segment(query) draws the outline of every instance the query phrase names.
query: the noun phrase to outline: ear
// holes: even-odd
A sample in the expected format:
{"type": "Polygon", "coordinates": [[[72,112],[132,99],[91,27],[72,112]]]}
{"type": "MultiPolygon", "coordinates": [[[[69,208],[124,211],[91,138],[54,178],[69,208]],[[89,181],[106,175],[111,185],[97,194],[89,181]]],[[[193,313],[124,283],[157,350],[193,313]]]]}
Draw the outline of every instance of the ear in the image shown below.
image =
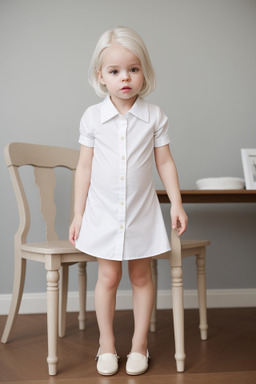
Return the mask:
{"type": "Polygon", "coordinates": [[[104,81],[101,71],[97,71],[97,74],[99,82],[103,85],[106,85],[105,81],[104,81]]]}

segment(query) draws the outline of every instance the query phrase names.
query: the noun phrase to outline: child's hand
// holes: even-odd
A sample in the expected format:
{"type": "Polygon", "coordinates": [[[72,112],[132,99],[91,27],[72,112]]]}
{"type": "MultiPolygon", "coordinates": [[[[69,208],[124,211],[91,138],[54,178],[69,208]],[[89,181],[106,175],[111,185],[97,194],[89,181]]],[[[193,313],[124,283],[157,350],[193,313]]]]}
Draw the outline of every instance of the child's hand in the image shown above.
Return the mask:
{"type": "Polygon", "coordinates": [[[75,215],[73,220],[70,226],[69,233],[69,240],[73,246],[74,244],[75,246],[75,242],[79,235],[82,221],[82,216],[80,215],[75,215]]]}
{"type": "Polygon", "coordinates": [[[188,218],[182,205],[183,204],[178,204],[180,205],[172,205],[171,209],[171,213],[172,229],[176,229],[178,232],[178,236],[182,235],[185,231],[187,227],[188,222],[188,218]]]}

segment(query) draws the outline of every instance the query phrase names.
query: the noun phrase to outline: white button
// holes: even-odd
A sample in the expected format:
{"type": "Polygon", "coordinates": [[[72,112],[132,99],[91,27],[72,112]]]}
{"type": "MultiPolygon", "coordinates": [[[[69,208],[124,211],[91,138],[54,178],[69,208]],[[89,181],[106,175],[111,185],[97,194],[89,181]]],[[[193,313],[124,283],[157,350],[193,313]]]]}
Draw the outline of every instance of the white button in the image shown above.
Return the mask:
{"type": "Polygon", "coordinates": [[[126,119],[126,117],[122,115],[120,115],[120,117],[122,120],[126,119]]]}
{"type": "Polygon", "coordinates": [[[124,205],[124,201],[120,201],[120,205],[123,206],[124,205]]]}
{"type": "Polygon", "coordinates": [[[124,227],[121,223],[120,225],[120,229],[124,229],[124,227]]]}
{"type": "Polygon", "coordinates": [[[121,160],[125,160],[125,156],[121,156],[121,160]]]}
{"type": "Polygon", "coordinates": [[[124,180],[124,176],[120,176],[120,180],[124,180]]]}
{"type": "Polygon", "coordinates": [[[124,140],[124,136],[121,136],[121,140],[124,140]]]}

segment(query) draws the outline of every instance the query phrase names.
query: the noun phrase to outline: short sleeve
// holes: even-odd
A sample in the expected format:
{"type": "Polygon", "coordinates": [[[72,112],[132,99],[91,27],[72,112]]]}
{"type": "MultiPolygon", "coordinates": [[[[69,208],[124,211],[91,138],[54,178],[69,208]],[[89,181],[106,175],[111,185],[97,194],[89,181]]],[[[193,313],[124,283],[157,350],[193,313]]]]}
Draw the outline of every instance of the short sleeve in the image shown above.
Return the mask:
{"type": "Polygon", "coordinates": [[[158,117],[156,123],[154,131],[154,147],[160,147],[166,145],[170,143],[170,139],[168,131],[169,125],[167,116],[166,116],[160,108],[158,112],[158,117]]]}
{"type": "Polygon", "coordinates": [[[86,110],[80,122],[80,132],[79,143],[85,146],[90,147],[94,147],[94,144],[95,138],[92,126],[93,126],[92,122],[93,120],[91,116],[90,115],[89,110],[86,110]]]}

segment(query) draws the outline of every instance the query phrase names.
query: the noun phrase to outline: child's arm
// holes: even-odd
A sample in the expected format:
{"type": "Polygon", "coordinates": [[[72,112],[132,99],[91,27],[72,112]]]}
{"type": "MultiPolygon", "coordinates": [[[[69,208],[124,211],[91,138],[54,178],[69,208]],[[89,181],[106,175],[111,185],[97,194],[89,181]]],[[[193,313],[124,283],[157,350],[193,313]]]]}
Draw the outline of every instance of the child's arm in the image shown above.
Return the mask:
{"type": "Polygon", "coordinates": [[[165,145],[163,146],[155,148],[155,156],[156,166],[161,179],[164,185],[169,198],[171,203],[171,212],[172,228],[178,230],[178,234],[180,235],[185,232],[187,225],[188,219],[186,214],[183,208],[179,186],[178,176],[176,166],[170,152],[169,145],[165,145]]]}
{"type": "Polygon", "coordinates": [[[69,241],[75,246],[75,241],[78,237],[80,231],[82,219],[85,207],[88,192],[90,184],[93,153],[93,148],[81,145],[80,155],[76,171],[75,180],[75,191],[74,214],[74,218],[70,226],[69,233],[69,241]]]}

